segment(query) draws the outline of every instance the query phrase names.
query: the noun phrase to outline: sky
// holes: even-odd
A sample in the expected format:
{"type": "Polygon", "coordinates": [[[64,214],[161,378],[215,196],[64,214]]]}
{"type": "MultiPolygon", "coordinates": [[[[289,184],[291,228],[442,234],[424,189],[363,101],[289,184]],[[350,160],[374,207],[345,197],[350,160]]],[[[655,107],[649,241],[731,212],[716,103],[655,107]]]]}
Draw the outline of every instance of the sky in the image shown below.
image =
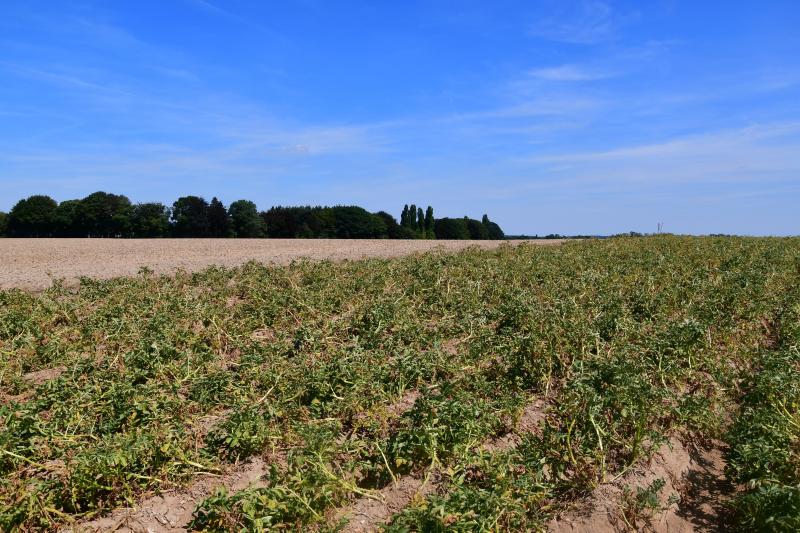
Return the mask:
{"type": "Polygon", "coordinates": [[[46,193],[60,202],[99,190],[128,195],[133,202],[159,201],[169,205],[179,196],[193,194],[229,202],[246,197],[265,209],[273,205],[353,204],[398,215],[404,204],[433,205],[437,217],[487,214],[509,234],[608,234],[629,231],[654,232],[661,221],[665,232],[800,235],[800,1],[738,1],[462,0],[394,1],[262,0],[4,0],[0,5],[0,210],[9,210],[19,198],[46,193]]]}

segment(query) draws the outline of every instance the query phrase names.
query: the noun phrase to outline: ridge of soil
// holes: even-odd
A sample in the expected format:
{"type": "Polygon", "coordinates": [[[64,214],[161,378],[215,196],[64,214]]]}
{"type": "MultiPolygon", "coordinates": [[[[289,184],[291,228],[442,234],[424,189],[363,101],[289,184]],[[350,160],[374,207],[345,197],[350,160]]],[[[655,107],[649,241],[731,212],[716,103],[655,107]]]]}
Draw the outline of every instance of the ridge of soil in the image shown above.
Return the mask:
{"type": "Polygon", "coordinates": [[[136,533],[175,533],[187,531],[186,526],[191,520],[195,509],[198,504],[221,488],[225,488],[229,492],[235,492],[251,487],[264,486],[260,479],[268,472],[269,464],[260,457],[254,457],[230,470],[221,476],[209,476],[201,478],[188,488],[180,490],[172,490],[143,500],[134,508],[122,508],[112,511],[109,515],[76,525],[61,531],[74,533],[105,532],[136,533]]]}
{"type": "Polygon", "coordinates": [[[375,531],[380,524],[384,524],[396,513],[405,508],[417,498],[424,498],[437,490],[441,483],[441,478],[435,471],[425,478],[414,475],[401,476],[396,481],[377,492],[377,499],[362,497],[358,499],[351,505],[335,512],[332,523],[337,523],[347,517],[348,521],[340,531],[348,533],[363,533],[375,531]]]}
{"type": "Polygon", "coordinates": [[[580,507],[550,521],[547,528],[548,533],[566,533],[591,531],[599,533],[611,533],[634,530],[661,533],[694,532],[699,531],[710,532],[725,531],[726,515],[725,503],[736,490],[728,481],[724,474],[725,466],[723,443],[715,441],[700,445],[687,446],[677,438],[673,437],[658,449],[651,459],[629,471],[619,479],[600,485],[580,507]],[[628,492],[628,502],[635,497],[638,489],[646,490],[653,482],[661,478],[665,484],[658,495],[659,510],[651,513],[634,513],[630,503],[626,503],[626,488],[628,492]]]}

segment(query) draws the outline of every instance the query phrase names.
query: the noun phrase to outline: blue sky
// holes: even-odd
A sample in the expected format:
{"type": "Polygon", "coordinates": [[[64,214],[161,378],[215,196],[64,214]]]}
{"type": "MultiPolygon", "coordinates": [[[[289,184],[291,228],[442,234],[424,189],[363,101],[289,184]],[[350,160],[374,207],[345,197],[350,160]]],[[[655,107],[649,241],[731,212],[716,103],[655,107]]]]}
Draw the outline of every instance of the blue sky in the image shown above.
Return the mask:
{"type": "Polygon", "coordinates": [[[404,203],[433,204],[438,216],[488,215],[510,233],[611,233],[631,230],[653,231],[660,220],[667,231],[687,233],[800,234],[800,1],[487,1],[159,0],[120,1],[4,0],[0,6],[0,210],[8,210],[20,197],[45,192],[60,201],[100,190],[126,194],[134,201],[172,201],[185,193],[220,197],[225,203],[247,197],[263,208],[278,204],[357,204],[398,214],[404,203]]]}

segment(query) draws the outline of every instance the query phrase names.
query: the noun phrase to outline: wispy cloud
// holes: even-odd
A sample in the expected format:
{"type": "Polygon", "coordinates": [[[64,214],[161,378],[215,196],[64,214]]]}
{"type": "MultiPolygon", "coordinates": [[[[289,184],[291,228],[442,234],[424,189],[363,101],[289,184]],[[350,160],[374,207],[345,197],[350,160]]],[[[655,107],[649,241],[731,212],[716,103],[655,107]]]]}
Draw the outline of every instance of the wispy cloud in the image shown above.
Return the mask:
{"type": "Polygon", "coordinates": [[[536,21],[530,29],[530,34],[537,37],[560,42],[579,44],[595,44],[613,39],[620,28],[635,18],[636,14],[624,14],[616,12],[609,3],[598,0],[582,0],[575,2],[558,2],[558,9],[536,21]]]}
{"type": "Polygon", "coordinates": [[[708,183],[721,185],[742,182],[760,183],[766,181],[787,183],[795,180],[800,170],[800,122],[758,124],[743,128],[721,130],[702,134],[682,136],[655,143],[630,146],[607,150],[533,156],[524,160],[546,176],[555,179],[566,176],[590,182],[652,184],[708,183]]]}
{"type": "MultiPolygon", "coordinates": [[[[610,161],[653,158],[698,156],[705,154],[716,154],[741,145],[758,145],[764,141],[789,138],[800,144],[800,139],[795,139],[796,134],[800,134],[800,122],[752,125],[748,127],[680,137],[660,142],[602,151],[540,156],[532,160],[540,162],[555,162],[570,163],[610,161]]],[[[797,159],[800,163],[800,152],[797,159]]]]}
{"type": "Polygon", "coordinates": [[[563,82],[588,81],[607,79],[615,76],[615,72],[601,70],[579,65],[571,64],[566,64],[558,66],[534,69],[527,73],[532,78],[547,81],[563,82]]]}
{"type": "Polygon", "coordinates": [[[259,24],[246,17],[223,8],[207,0],[184,0],[187,4],[213,15],[226,19],[230,21],[256,30],[262,33],[267,34],[276,39],[285,40],[278,32],[259,24]]]}

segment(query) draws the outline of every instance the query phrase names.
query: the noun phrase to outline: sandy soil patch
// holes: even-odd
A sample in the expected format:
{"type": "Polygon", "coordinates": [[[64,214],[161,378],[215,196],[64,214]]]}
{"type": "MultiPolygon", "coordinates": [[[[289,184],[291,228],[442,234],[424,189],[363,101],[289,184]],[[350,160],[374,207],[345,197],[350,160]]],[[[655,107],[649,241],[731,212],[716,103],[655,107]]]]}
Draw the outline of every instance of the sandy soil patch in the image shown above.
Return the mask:
{"type": "Polygon", "coordinates": [[[699,531],[714,532],[725,531],[726,510],[725,503],[737,489],[724,476],[725,460],[721,442],[714,441],[704,446],[687,446],[677,438],[673,438],[655,453],[651,460],[631,470],[620,479],[598,487],[582,507],[574,510],[548,523],[548,533],[574,533],[588,531],[600,533],[614,533],[636,530],[657,533],[691,533],[699,531]],[[664,485],[658,495],[660,510],[644,516],[632,516],[624,495],[626,487],[633,495],[637,489],[645,489],[657,479],[664,480],[664,485]]]}
{"type": "Polygon", "coordinates": [[[99,532],[136,533],[181,533],[187,531],[186,525],[191,521],[196,506],[222,486],[231,494],[250,487],[263,487],[262,477],[267,473],[269,465],[261,458],[255,457],[220,476],[202,478],[186,489],[168,491],[143,500],[137,507],[117,509],[107,516],[64,529],[64,533],[90,533],[99,532]]]}
{"type": "Polygon", "coordinates": [[[235,266],[251,260],[270,263],[285,264],[297,259],[332,260],[359,259],[370,257],[393,257],[433,250],[456,251],[472,246],[485,249],[494,248],[505,242],[512,244],[528,242],[544,245],[559,244],[559,240],[519,241],[351,240],[312,239],[0,239],[0,289],[19,288],[30,290],[42,290],[52,285],[53,279],[63,279],[68,283],[75,283],[80,276],[102,279],[135,275],[143,265],[158,273],[171,273],[178,269],[196,271],[212,265],[235,266]]]}

